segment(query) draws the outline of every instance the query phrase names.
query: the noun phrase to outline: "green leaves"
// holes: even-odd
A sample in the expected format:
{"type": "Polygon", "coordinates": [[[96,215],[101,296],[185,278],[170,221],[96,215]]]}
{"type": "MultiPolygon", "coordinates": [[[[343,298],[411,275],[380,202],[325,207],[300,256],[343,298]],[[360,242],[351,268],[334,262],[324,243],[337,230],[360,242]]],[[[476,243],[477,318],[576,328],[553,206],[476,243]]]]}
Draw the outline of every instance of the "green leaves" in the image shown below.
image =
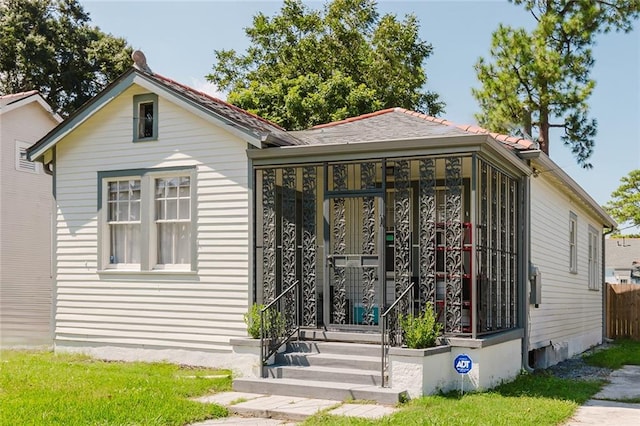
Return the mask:
{"type": "Polygon", "coordinates": [[[252,45],[243,55],[231,50],[215,51],[216,61],[211,74],[206,77],[221,89],[229,91],[228,101],[277,123],[290,130],[303,129],[314,125],[374,111],[378,109],[397,106],[414,109],[434,115],[440,113],[444,106],[435,93],[422,91],[426,78],[422,65],[432,50],[431,45],[419,39],[417,18],[408,15],[402,23],[391,15],[378,16],[375,0],[334,0],[326,4],[322,11],[311,9],[298,0],[285,0],[279,14],[271,18],[261,14],[255,15],[252,26],[245,31],[252,45]]]}
{"type": "Polygon", "coordinates": [[[596,34],[613,30],[629,31],[640,10],[640,0],[625,1],[561,0],[541,2],[533,0],[512,0],[515,4],[524,6],[536,20],[537,26],[531,31],[501,25],[493,34],[489,62],[481,57],[476,64],[475,68],[482,87],[471,91],[480,104],[481,112],[475,116],[481,125],[494,131],[532,137],[539,142],[542,150],[549,154],[550,132],[552,128],[562,129],[561,142],[570,148],[578,163],[585,168],[593,167],[588,161],[593,151],[597,129],[597,121],[589,117],[589,106],[588,101],[596,82],[589,77],[594,61],[591,50],[596,34]]]}
{"type": "Polygon", "coordinates": [[[640,226],[640,169],[630,171],[628,175],[621,178],[621,185],[611,194],[612,200],[604,207],[607,211],[619,224],[626,223],[630,226],[640,226]]]}
{"type": "Polygon", "coordinates": [[[124,40],[101,32],[98,28],[89,25],[90,19],[77,0],[8,0],[0,3],[0,31],[3,35],[0,39],[0,92],[5,94],[37,89],[45,96],[55,111],[65,115],[72,112],[93,96],[109,82],[126,70],[130,65],[131,49],[124,40]]]}

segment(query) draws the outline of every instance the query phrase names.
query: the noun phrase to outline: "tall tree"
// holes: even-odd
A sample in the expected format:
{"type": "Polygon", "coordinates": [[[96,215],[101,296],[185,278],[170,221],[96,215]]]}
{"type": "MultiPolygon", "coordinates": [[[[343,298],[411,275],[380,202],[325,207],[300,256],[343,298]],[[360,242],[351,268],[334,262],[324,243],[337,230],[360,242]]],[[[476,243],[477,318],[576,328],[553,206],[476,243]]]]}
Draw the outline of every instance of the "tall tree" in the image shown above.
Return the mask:
{"type": "Polygon", "coordinates": [[[37,89],[45,96],[54,109],[64,115],[69,114],[93,96],[111,80],[126,70],[130,65],[131,50],[124,39],[103,33],[99,28],[91,25],[89,16],[77,0],[5,0],[0,3],[0,85],[0,92],[6,94],[37,89]]]}
{"type": "Polygon", "coordinates": [[[472,91],[482,110],[476,117],[480,124],[494,131],[530,136],[538,141],[542,150],[549,155],[550,131],[554,127],[564,130],[560,140],[570,148],[578,163],[585,168],[592,168],[589,159],[593,151],[597,125],[596,119],[590,118],[588,100],[595,86],[595,81],[589,77],[594,61],[592,49],[597,34],[612,31],[630,31],[640,11],[640,0],[509,0],[518,5],[523,5],[537,23],[533,31],[501,25],[493,34],[490,52],[491,60],[479,59],[475,67],[482,87],[472,91]]]}
{"type": "Polygon", "coordinates": [[[611,195],[612,199],[607,204],[605,208],[612,217],[621,224],[625,224],[629,227],[640,227],[640,169],[636,169],[631,171],[628,175],[621,178],[621,184],[611,195]]]}
{"type": "Polygon", "coordinates": [[[244,31],[252,44],[245,53],[239,54],[233,50],[215,51],[216,61],[212,73],[206,77],[221,89],[229,92],[228,99],[231,103],[271,120],[290,130],[307,128],[313,125],[374,111],[386,107],[399,106],[435,115],[442,112],[444,106],[437,94],[422,90],[427,80],[423,65],[432,52],[432,46],[420,39],[418,32],[419,26],[415,16],[409,15],[402,21],[391,15],[379,16],[375,0],[334,0],[325,4],[322,10],[311,9],[298,0],[285,0],[279,13],[270,18],[259,12],[253,19],[253,25],[244,31]]]}

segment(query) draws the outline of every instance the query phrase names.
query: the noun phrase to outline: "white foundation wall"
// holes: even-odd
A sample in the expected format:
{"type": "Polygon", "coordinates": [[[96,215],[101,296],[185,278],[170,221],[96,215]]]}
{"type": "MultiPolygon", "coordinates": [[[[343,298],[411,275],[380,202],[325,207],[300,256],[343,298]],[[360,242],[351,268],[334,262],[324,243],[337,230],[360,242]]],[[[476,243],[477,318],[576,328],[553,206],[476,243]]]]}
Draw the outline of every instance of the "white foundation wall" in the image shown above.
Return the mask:
{"type": "Polygon", "coordinates": [[[229,338],[247,336],[243,316],[247,310],[249,289],[249,189],[247,143],[161,97],[158,110],[158,141],[132,143],[133,96],[149,92],[134,85],[106,105],[56,146],[56,162],[57,214],[55,240],[56,267],[55,344],[58,350],[85,351],[93,355],[113,359],[143,359],[218,366],[233,365],[229,338]],[[179,274],[150,272],[105,273],[98,270],[98,172],[134,169],[145,169],[176,166],[196,166],[197,216],[192,229],[197,239],[196,274],[179,274]]]}
{"type": "Polygon", "coordinates": [[[522,339],[516,338],[489,345],[474,347],[470,347],[451,345],[422,350],[399,348],[391,348],[390,353],[390,374],[391,386],[396,389],[406,390],[411,398],[452,390],[479,391],[490,389],[502,383],[511,381],[519,374],[521,367],[522,339]],[[472,359],[472,369],[466,374],[458,374],[454,367],[454,361],[461,353],[466,355],[472,359]]]}
{"type": "MultiPolygon", "coordinates": [[[[602,342],[603,312],[602,300],[603,292],[601,282],[597,291],[589,289],[588,260],[588,245],[589,225],[601,233],[602,225],[589,214],[589,210],[581,203],[569,197],[563,190],[563,186],[542,175],[531,179],[531,262],[540,269],[542,288],[541,302],[537,308],[533,305],[529,305],[529,350],[547,347],[556,352],[554,363],[582,352],[602,342]],[[572,211],[577,217],[577,273],[570,272],[569,236],[570,215],[572,211]]],[[[599,265],[601,264],[602,255],[600,239],[598,243],[599,265]]],[[[602,274],[598,267],[598,277],[602,274]]]]}

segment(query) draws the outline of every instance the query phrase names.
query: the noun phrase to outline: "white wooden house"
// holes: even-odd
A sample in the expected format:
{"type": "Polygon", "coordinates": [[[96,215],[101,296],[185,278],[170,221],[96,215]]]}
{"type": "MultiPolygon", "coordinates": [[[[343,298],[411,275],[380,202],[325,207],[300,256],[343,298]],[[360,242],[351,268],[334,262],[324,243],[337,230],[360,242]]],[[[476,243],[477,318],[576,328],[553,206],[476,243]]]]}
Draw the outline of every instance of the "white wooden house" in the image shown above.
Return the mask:
{"type": "MultiPolygon", "coordinates": [[[[486,132],[478,127],[462,126],[401,109],[389,109],[300,132],[290,132],[235,107],[146,70],[132,68],[30,149],[30,157],[51,166],[55,172],[57,219],[55,242],[55,346],[59,350],[88,352],[105,358],[158,360],[231,367],[240,375],[260,375],[262,359],[271,358],[268,346],[262,354],[255,340],[247,339],[243,315],[253,302],[270,304],[268,317],[287,338],[345,340],[374,358],[379,378],[395,390],[412,396],[459,384],[449,362],[462,352],[470,353],[478,363],[468,378],[477,389],[492,386],[531,365],[545,365],[584,350],[602,341],[602,230],[616,223],[569,177],[529,141],[486,132]],[[439,350],[447,367],[433,380],[425,372],[416,383],[418,363],[402,350],[397,314],[423,308],[431,301],[444,325],[446,348],[439,350]],[[381,315],[397,301],[384,320],[381,315]],[[378,344],[361,347],[353,342],[378,344]]],[[[279,380],[297,395],[311,388],[307,379],[248,379],[235,381],[237,390],[279,380]]],[[[285,369],[266,372],[283,378],[285,369]]]]}
{"type": "Polygon", "coordinates": [[[19,93],[0,96],[0,347],[53,345],[52,311],[52,274],[51,231],[53,198],[51,194],[51,176],[46,173],[41,164],[28,161],[26,157],[26,149],[42,137],[62,120],[50,107],[37,91],[19,93]]]}

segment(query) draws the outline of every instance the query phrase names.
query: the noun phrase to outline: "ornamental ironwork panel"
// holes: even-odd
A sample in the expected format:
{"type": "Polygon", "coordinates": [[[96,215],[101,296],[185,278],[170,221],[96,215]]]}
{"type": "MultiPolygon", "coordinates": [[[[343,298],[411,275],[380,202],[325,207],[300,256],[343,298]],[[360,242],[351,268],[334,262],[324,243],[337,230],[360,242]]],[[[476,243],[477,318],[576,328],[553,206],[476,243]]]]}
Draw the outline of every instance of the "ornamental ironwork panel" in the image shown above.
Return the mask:
{"type": "MultiPolygon", "coordinates": [[[[377,231],[376,218],[375,197],[363,197],[362,249],[362,253],[368,255],[372,255],[376,254],[376,247],[377,231]]],[[[363,315],[363,325],[375,325],[374,306],[376,303],[376,282],[378,267],[364,266],[362,270],[363,294],[362,293],[363,315]]],[[[375,188],[376,180],[376,163],[367,162],[361,165],[361,185],[362,189],[368,189],[375,188]]]]}
{"type": "Polygon", "coordinates": [[[263,236],[263,303],[270,303],[276,296],[276,219],[276,196],[275,181],[276,173],[274,169],[263,170],[262,188],[263,236]]]}
{"type": "MultiPolygon", "coordinates": [[[[395,162],[394,173],[395,194],[394,195],[394,271],[395,285],[395,296],[399,297],[405,289],[409,286],[410,272],[410,251],[411,247],[410,234],[410,197],[409,162],[405,160],[395,162]]],[[[404,314],[408,309],[408,305],[406,301],[401,301],[399,307],[400,312],[404,314]]]]}
{"type": "Polygon", "coordinates": [[[500,328],[506,328],[508,324],[508,311],[507,307],[509,303],[507,289],[508,268],[507,257],[507,252],[509,248],[507,245],[507,234],[509,225],[507,221],[508,200],[507,197],[507,183],[503,176],[500,176],[500,225],[500,280],[499,284],[500,304],[500,308],[498,326],[500,328]]]}
{"type": "MultiPolygon", "coordinates": [[[[346,324],[347,299],[346,294],[346,270],[342,267],[333,267],[334,282],[333,293],[331,300],[333,311],[332,323],[336,324],[346,324]]],[[[333,254],[345,254],[346,244],[346,223],[345,198],[335,198],[332,200],[333,206],[333,227],[332,231],[333,241],[333,254]]],[[[333,166],[333,176],[334,190],[346,190],[347,186],[347,168],[345,164],[337,164],[333,166]]]]}
{"type": "MultiPolygon", "coordinates": [[[[297,248],[296,239],[296,168],[284,168],[282,176],[282,208],[281,243],[282,249],[281,260],[281,266],[282,286],[283,290],[288,288],[297,282],[296,271],[297,248]]],[[[296,308],[296,291],[285,293],[285,317],[287,321],[294,321],[296,308]]],[[[287,324],[289,329],[291,324],[287,324]]]]}
{"type": "Polygon", "coordinates": [[[316,217],[317,183],[316,185],[317,172],[316,167],[303,167],[302,172],[303,185],[302,214],[302,293],[303,297],[302,322],[304,326],[314,326],[317,324],[316,283],[317,243],[316,217]]]}
{"type": "Polygon", "coordinates": [[[445,184],[446,188],[445,199],[445,269],[447,280],[445,296],[446,301],[445,324],[445,331],[455,333],[462,333],[462,299],[463,295],[462,288],[462,244],[463,238],[462,219],[462,163],[460,158],[456,157],[446,158],[445,167],[445,184]]]}
{"type": "Polygon", "coordinates": [[[489,287],[490,283],[488,277],[490,274],[490,266],[488,263],[488,237],[489,209],[488,166],[484,161],[480,161],[480,175],[479,190],[480,196],[477,227],[478,245],[476,251],[478,260],[477,264],[479,287],[480,308],[479,311],[479,331],[486,331],[490,329],[490,325],[489,321],[491,309],[489,294],[489,287]]]}
{"type": "Polygon", "coordinates": [[[499,194],[498,175],[492,167],[490,179],[491,201],[490,211],[491,227],[491,246],[490,259],[491,265],[490,269],[491,273],[489,277],[490,281],[490,286],[489,288],[492,307],[490,321],[492,331],[499,329],[499,308],[501,301],[501,296],[498,291],[499,273],[499,252],[500,248],[499,243],[499,204],[498,200],[499,194]]]}
{"type": "Polygon", "coordinates": [[[419,160],[419,274],[419,296],[420,310],[421,312],[429,301],[435,309],[436,303],[436,249],[437,243],[436,228],[437,224],[436,209],[437,201],[435,160],[431,159],[419,160]]]}
{"type": "Polygon", "coordinates": [[[518,250],[517,243],[517,229],[518,224],[517,215],[517,210],[515,206],[519,205],[518,201],[517,188],[516,182],[511,178],[509,181],[509,191],[510,197],[509,208],[510,224],[509,229],[510,251],[509,261],[511,274],[509,283],[510,293],[509,302],[510,300],[510,321],[508,325],[510,327],[517,327],[517,309],[518,303],[517,280],[517,254],[518,250]]]}

